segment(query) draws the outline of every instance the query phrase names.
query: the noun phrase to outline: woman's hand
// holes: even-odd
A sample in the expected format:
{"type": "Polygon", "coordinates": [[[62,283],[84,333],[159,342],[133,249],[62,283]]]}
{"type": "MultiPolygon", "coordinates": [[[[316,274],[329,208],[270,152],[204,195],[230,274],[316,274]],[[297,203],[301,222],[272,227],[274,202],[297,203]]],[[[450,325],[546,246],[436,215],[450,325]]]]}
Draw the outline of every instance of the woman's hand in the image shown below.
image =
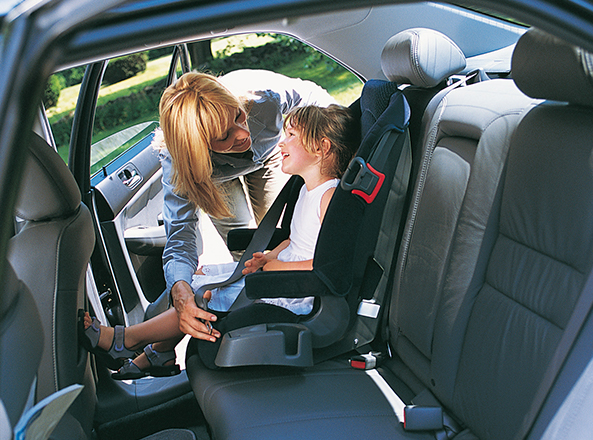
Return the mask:
{"type": "MultiPolygon", "coordinates": [[[[178,281],[172,287],[171,292],[173,303],[177,312],[179,327],[180,331],[195,338],[215,342],[221,335],[218,331],[212,328],[210,323],[217,320],[216,315],[201,309],[196,305],[193,291],[187,282],[183,281],[178,281]]],[[[211,292],[207,291],[203,296],[210,300],[211,292]]]]}
{"type": "Polygon", "coordinates": [[[269,260],[267,256],[262,252],[255,252],[250,260],[245,261],[245,268],[241,271],[245,275],[250,274],[255,272],[261,268],[263,268],[269,260]]]}

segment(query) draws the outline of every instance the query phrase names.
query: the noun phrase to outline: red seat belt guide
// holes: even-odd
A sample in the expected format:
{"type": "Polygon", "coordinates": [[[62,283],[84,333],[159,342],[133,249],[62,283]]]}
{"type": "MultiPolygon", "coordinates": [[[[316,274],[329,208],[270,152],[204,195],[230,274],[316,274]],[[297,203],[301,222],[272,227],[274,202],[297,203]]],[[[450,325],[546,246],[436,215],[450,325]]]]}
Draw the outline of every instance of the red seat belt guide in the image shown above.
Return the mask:
{"type": "Polygon", "coordinates": [[[372,192],[369,194],[357,189],[352,190],[352,194],[360,196],[368,204],[372,203],[377,195],[385,179],[385,175],[382,173],[374,169],[371,165],[367,163],[366,166],[378,179],[378,180],[374,187],[372,192]]]}

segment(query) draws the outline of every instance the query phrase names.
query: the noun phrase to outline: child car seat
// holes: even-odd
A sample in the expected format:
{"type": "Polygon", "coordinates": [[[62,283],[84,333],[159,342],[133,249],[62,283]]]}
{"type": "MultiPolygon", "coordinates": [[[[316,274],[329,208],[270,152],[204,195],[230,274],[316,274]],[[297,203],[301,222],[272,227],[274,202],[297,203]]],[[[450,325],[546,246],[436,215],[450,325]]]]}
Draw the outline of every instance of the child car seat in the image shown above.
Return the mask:
{"type": "MultiPolygon", "coordinates": [[[[361,346],[371,341],[376,334],[385,287],[379,285],[386,282],[384,268],[389,268],[400,234],[391,233],[388,240],[381,233],[381,227],[387,217],[390,229],[398,228],[405,213],[406,198],[411,166],[410,140],[407,128],[410,118],[409,106],[397,83],[380,80],[371,80],[364,85],[360,100],[353,105],[353,111],[359,114],[362,143],[356,156],[351,162],[329,206],[319,235],[311,271],[259,272],[246,277],[245,296],[251,299],[280,297],[297,298],[315,296],[317,305],[313,313],[298,324],[264,324],[231,331],[224,336],[215,362],[218,366],[259,365],[264,364],[306,366],[361,346]]],[[[466,66],[462,55],[445,71],[435,71],[438,66],[424,65],[418,67],[430,76],[438,76],[437,82],[466,66]]],[[[455,45],[442,34],[433,33],[428,36],[442,44],[455,45]]],[[[393,57],[410,56],[402,51],[392,51],[393,57]]],[[[417,33],[407,33],[405,39],[418,37],[417,33]]],[[[416,49],[416,43],[407,46],[411,51],[416,49]]],[[[393,69],[402,63],[391,63],[393,69]]],[[[458,49],[448,53],[461,53],[458,49]]]]}

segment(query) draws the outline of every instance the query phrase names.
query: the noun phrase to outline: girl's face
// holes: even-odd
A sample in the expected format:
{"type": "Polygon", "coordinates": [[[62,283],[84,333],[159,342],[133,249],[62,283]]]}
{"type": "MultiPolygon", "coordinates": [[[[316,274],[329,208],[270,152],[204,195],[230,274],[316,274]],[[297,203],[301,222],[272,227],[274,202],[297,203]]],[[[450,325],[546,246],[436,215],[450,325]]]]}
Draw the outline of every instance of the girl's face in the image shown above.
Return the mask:
{"type": "Polygon", "coordinates": [[[247,151],[251,146],[252,143],[247,123],[247,117],[245,111],[241,109],[238,109],[234,117],[230,117],[227,123],[226,129],[220,137],[211,141],[210,148],[213,151],[219,153],[239,153],[247,151]]]}
{"type": "Polygon", "coordinates": [[[282,171],[287,174],[304,176],[312,170],[319,171],[320,161],[320,154],[312,153],[306,150],[303,146],[301,139],[301,135],[299,130],[291,125],[286,125],[283,139],[279,143],[282,156],[282,171]]]}

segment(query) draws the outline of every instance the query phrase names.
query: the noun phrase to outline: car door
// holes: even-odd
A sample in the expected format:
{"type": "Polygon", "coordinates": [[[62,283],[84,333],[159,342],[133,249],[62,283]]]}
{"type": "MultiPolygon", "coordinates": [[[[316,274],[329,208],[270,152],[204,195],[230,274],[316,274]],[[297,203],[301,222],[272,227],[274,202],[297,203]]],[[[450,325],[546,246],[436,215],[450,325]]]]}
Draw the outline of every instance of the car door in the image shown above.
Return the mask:
{"type": "Polygon", "coordinates": [[[87,66],[74,114],[68,159],[69,165],[79,184],[85,202],[90,208],[95,221],[97,244],[91,260],[88,279],[89,300],[97,316],[106,318],[111,325],[129,325],[144,321],[147,308],[165,291],[161,259],[166,237],[161,218],[162,202],[161,169],[157,151],[150,145],[158,124],[158,102],[163,91],[180,74],[189,70],[187,47],[181,45],[95,63],[87,66]],[[141,72],[122,80],[125,70],[137,64],[145,64],[141,72]]]}

